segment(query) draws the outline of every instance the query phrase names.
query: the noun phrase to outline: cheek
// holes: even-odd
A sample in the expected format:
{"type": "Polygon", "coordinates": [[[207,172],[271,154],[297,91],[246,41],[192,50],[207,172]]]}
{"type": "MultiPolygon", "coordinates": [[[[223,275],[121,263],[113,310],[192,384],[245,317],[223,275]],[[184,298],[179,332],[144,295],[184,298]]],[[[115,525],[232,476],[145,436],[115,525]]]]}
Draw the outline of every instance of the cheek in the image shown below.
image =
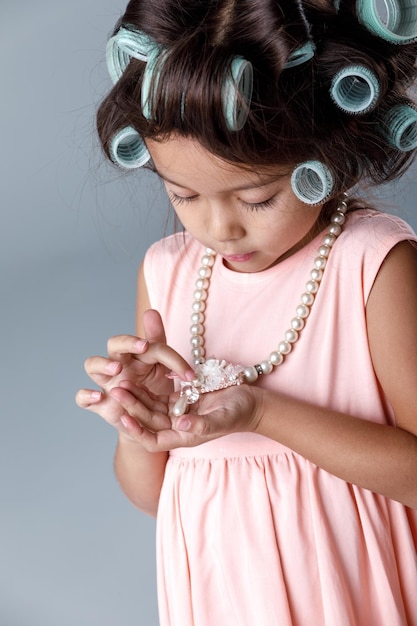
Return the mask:
{"type": "Polygon", "coordinates": [[[189,208],[185,207],[174,207],[173,208],[176,215],[178,219],[181,223],[191,234],[198,233],[202,229],[201,220],[198,216],[197,212],[189,208]]]}

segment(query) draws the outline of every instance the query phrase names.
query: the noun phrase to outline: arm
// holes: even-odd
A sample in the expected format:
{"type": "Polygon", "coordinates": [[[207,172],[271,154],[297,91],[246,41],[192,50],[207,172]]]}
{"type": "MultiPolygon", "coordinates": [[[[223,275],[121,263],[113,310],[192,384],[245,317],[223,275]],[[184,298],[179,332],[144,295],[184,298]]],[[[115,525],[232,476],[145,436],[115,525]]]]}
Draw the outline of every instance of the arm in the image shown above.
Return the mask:
{"type": "Polygon", "coordinates": [[[367,321],[370,349],[377,377],[394,411],[396,427],[382,425],[301,403],[293,399],[265,394],[263,416],[259,423],[258,432],[282,442],[324,469],[348,482],[356,484],[401,502],[417,509],[417,252],[416,248],[406,242],[396,246],[387,257],[378,274],[367,303],[367,321]],[[276,420],[277,413],[285,415],[285,420],[276,420]]]}

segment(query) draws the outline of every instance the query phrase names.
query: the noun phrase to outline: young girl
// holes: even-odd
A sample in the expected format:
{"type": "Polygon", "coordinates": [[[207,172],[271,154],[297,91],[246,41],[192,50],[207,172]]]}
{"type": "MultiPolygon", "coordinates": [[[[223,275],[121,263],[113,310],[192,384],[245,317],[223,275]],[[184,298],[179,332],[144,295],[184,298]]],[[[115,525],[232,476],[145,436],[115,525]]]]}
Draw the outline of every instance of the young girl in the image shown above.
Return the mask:
{"type": "Polygon", "coordinates": [[[417,17],[409,2],[387,3],[385,19],[380,18],[373,0],[200,0],[131,0],[107,47],[107,62],[114,86],[98,111],[98,129],[105,153],[116,164],[129,170],[146,165],[161,177],[184,230],[152,245],[139,272],[137,336],[115,336],[108,341],[108,356],[87,358],[86,371],[101,390],[79,390],[77,404],[97,413],[119,431],[115,467],[122,489],[137,508],[156,516],[160,626],[417,626],[417,235],[400,219],[380,213],[355,199],[351,191],[359,181],[378,184],[401,175],[417,148],[417,112],[410,98],[417,54],[417,17]]]}

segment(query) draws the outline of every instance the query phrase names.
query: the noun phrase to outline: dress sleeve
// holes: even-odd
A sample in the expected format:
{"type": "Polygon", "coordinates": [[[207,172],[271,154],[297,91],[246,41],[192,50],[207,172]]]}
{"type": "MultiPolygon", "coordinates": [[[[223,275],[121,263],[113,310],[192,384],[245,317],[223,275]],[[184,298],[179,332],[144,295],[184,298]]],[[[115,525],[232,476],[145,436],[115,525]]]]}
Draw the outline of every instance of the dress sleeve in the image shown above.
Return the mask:
{"type": "Polygon", "coordinates": [[[411,227],[403,220],[399,217],[375,211],[363,211],[361,217],[355,221],[354,227],[350,230],[349,235],[355,242],[351,250],[353,254],[357,243],[362,251],[362,279],[364,302],[366,304],[373,285],[380,269],[385,259],[391,250],[399,243],[403,241],[409,241],[417,243],[417,236],[411,227]]]}

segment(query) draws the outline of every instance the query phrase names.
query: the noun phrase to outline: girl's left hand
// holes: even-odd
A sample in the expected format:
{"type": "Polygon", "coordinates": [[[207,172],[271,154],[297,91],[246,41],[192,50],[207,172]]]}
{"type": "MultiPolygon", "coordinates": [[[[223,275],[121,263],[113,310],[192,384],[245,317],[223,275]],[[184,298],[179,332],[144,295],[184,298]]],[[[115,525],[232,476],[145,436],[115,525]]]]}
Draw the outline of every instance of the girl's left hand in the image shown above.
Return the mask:
{"type": "Polygon", "coordinates": [[[192,447],[234,432],[254,432],[262,419],[263,394],[262,389],[244,384],[215,392],[202,394],[197,404],[190,405],[190,412],[180,417],[172,417],[172,408],[178,397],[178,392],[169,396],[157,396],[142,386],[136,386],[128,381],[121,381],[118,386],[111,390],[110,395],[119,402],[125,411],[122,421],[125,429],[133,439],[140,443],[150,452],[166,451],[180,447],[192,447]],[[160,421],[155,417],[171,415],[171,429],[151,430],[150,425],[160,421]]]}

